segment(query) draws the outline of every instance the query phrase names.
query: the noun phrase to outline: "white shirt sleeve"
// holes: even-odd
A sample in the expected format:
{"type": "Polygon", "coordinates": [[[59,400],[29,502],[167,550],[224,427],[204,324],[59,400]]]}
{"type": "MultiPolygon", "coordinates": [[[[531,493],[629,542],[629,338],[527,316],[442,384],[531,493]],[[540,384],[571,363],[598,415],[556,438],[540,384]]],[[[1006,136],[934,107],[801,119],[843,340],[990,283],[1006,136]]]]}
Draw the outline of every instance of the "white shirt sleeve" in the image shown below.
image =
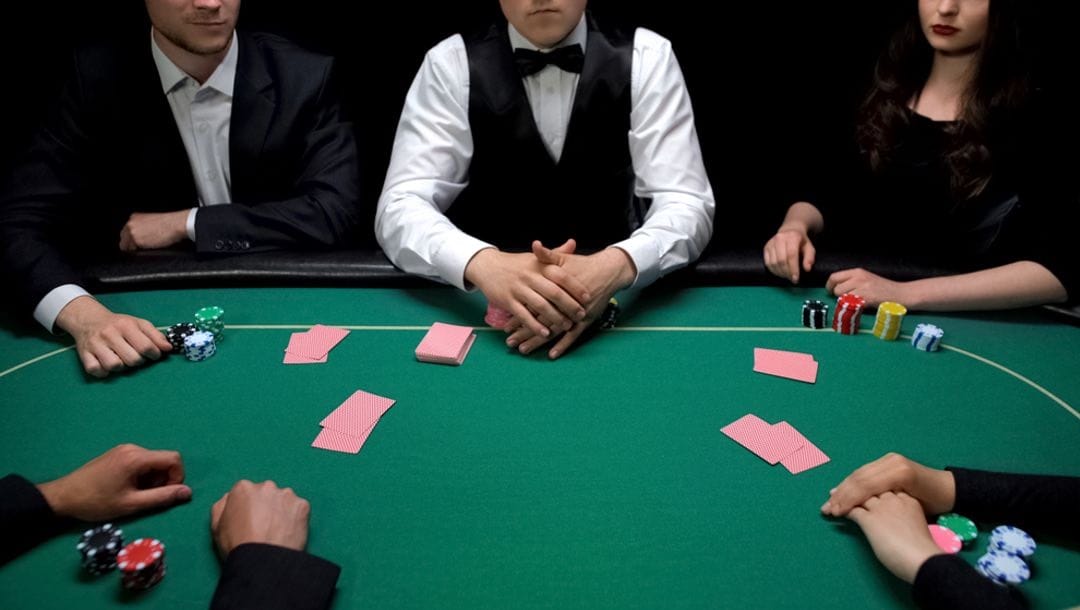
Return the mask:
{"type": "Polygon", "coordinates": [[[635,176],[635,193],[640,197],[653,199],[642,226],[628,238],[613,245],[626,251],[636,265],[638,273],[634,286],[642,287],[698,258],[711,238],[715,205],[713,194],[703,163],[690,100],[681,71],[669,41],[648,29],[638,28],[635,33],[631,80],[631,108],[629,145],[635,176]]]}
{"type": "Polygon", "coordinates": [[[33,314],[35,320],[52,333],[54,330],[56,319],[64,307],[77,298],[91,295],[86,290],[76,284],[65,284],[55,288],[45,295],[35,308],[33,314]]]}
{"type": "Polygon", "coordinates": [[[461,231],[445,215],[446,210],[467,185],[473,145],[468,116],[469,84],[468,61],[464,41],[460,35],[454,35],[438,44],[428,52],[408,92],[397,130],[388,171],[376,212],[375,233],[380,245],[394,264],[408,273],[439,279],[465,290],[464,270],[472,257],[481,250],[492,246],[461,231]]]}
{"type": "Polygon", "coordinates": [[[196,240],[196,215],[199,208],[192,208],[189,212],[186,221],[186,234],[190,241],[195,242],[196,240]]]}

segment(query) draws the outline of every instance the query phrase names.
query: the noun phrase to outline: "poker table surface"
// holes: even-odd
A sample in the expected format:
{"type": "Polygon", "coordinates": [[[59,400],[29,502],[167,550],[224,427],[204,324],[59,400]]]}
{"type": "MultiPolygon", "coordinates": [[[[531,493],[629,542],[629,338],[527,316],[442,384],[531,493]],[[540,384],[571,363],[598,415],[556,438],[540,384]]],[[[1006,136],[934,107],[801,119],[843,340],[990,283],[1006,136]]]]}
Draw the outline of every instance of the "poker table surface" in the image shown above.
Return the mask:
{"type": "MultiPolygon", "coordinates": [[[[828,490],[859,466],[892,450],[934,467],[953,465],[1004,471],[1080,475],[1080,328],[1053,321],[1037,310],[975,315],[908,314],[902,329],[907,336],[920,321],[945,329],[944,348],[936,353],[919,352],[906,341],[883,342],[868,333],[874,318],[865,314],[857,337],[806,329],[799,324],[803,299],[827,297],[823,289],[738,287],[655,290],[623,295],[620,322],[556,361],[508,352],[502,333],[483,327],[483,296],[434,286],[419,288],[220,288],[112,293],[99,298],[112,309],[145,317],[160,325],[189,320],[202,305],[221,305],[228,328],[215,356],[198,364],[177,356],[101,381],[85,377],[67,340],[19,323],[0,329],[0,402],[3,412],[0,469],[40,481],[58,477],[120,442],[181,451],[194,497],[189,504],[120,521],[127,537],[155,537],[165,542],[168,575],[155,589],[138,594],[123,592],[116,573],[94,578],[80,571],[75,527],[0,568],[0,606],[7,608],[206,608],[220,572],[209,534],[209,507],[239,479],[272,480],[312,502],[309,551],[342,565],[336,608],[911,607],[909,587],[882,568],[855,524],[819,515],[828,490]],[[771,422],[788,421],[832,458],[830,462],[798,475],[768,464],[720,433],[720,428],[749,412],[771,422]],[[322,418],[358,389],[396,400],[356,456],[311,448],[322,418]],[[477,340],[461,367],[417,362],[413,351],[433,321],[477,326],[477,340]],[[322,365],[282,365],[283,350],[291,334],[317,324],[346,326],[351,332],[322,365]],[[821,367],[815,385],[752,372],[755,346],[812,353],[821,367]]],[[[1080,552],[1040,539],[1031,581],[1023,587],[1034,608],[1055,608],[1080,603],[1080,552]]],[[[980,523],[980,539],[961,553],[971,564],[984,552],[991,523],[980,523]]]]}

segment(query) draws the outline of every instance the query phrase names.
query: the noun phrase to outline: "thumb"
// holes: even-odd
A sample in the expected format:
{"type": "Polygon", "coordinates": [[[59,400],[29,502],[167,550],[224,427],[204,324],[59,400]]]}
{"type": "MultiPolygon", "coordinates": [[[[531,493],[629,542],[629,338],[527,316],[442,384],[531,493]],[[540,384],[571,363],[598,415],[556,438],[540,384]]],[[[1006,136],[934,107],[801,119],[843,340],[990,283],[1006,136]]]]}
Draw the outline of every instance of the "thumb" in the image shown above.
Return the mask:
{"type": "Polygon", "coordinates": [[[142,511],[171,506],[189,501],[192,496],[192,489],[186,485],[175,484],[130,492],[131,502],[135,511],[142,511]]]}
{"type": "Polygon", "coordinates": [[[532,243],[532,251],[534,255],[542,264],[551,265],[559,265],[562,260],[560,253],[547,248],[538,240],[534,240],[532,243]]]}
{"type": "Polygon", "coordinates": [[[803,265],[803,269],[808,272],[812,269],[816,256],[816,249],[808,239],[803,245],[802,249],[803,265]]]}
{"type": "Polygon", "coordinates": [[[554,249],[554,252],[565,254],[573,254],[576,249],[576,242],[573,238],[569,238],[565,243],[554,249]]]}

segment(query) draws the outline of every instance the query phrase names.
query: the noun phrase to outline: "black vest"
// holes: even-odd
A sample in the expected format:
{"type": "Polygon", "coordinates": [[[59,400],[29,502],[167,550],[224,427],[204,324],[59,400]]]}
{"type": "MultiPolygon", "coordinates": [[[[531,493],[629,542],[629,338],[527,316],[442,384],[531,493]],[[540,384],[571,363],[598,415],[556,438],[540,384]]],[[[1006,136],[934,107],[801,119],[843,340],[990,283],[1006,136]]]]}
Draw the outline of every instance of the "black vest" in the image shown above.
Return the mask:
{"type": "Polygon", "coordinates": [[[583,69],[579,79],[560,161],[554,162],[538,131],[521,77],[516,68],[504,19],[475,35],[465,37],[470,73],[469,117],[474,146],[468,186],[450,208],[447,216],[463,231],[508,251],[527,251],[534,238],[553,248],[573,236],[582,250],[596,250],[623,239],[642,224],[643,208],[633,195],[634,177],[627,136],[630,128],[632,36],[599,29],[591,16],[587,16],[588,36],[583,69]]]}

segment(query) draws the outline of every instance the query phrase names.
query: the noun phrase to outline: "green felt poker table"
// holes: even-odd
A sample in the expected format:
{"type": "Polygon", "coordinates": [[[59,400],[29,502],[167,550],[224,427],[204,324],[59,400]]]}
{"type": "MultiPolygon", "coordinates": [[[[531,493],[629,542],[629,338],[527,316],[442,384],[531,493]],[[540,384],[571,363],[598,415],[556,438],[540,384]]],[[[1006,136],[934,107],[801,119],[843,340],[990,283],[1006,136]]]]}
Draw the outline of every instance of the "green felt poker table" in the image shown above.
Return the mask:
{"type": "MultiPolygon", "coordinates": [[[[240,478],[291,486],[313,506],[308,550],[342,565],[336,608],[910,607],[909,588],[880,566],[854,524],[823,518],[818,511],[830,488],[855,468],[892,450],[934,467],[957,465],[993,470],[1080,475],[1080,330],[1031,311],[977,315],[910,314],[903,323],[905,336],[921,321],[945,329],[944,349],[932,354],[913,349],[908,341],[883,342],[867,332],[873,319],[864,315],[862,335],[846,336],[801,327],[801,303],[826,296],[821,289],[703,288],[626,295],[618,328],[603,332],[556,362],[507,352],[502,333],[483,327],[483,297],[439,287],[410,289],[272,288],[165,290],[105,294],[100,299],[115,310],[140,315],[160,325],[189,320],[205,304],[224,307],[227,329],[214,357],[197,364],[176,356],[103,381],[86,378],[65,339],[15,324],[0,333],[0,399],[3,415],[0,468],[39,481],[55,478],[120,442],[180,450],[195,497],[186,505],[121,521],[128,537],[153,536],[166,543],[168,574],[160,586],[139,595],[125,595],[116,574],[95,578],[82,574],[75,546],[77,531],[53,539],[0,568],[0,606],[7,608],[206,608],[220,571],[208,526],[210,506],[240,478]],[[720,428],[749,412],[771,422],[788,421],[832,458],[830,462],[798,475],[766,463],[722,434],[720,428]],[[311,448],[320,420],[359,388],[395,400],[357,456],[311,448]],[[478,326],[476,343],[461,367],[419,363],[412,351],[434,321],[478,326]],[[323,365],[282,365],[290,334],[319,323],[352,329],[323,365]],[[752,372],[755,346],[812,353],[821,369],[813,385],[752,372]]],[[[1053,608],[1080,603],[1080,552],[1041,540],[1025,591],[1034,607],[1053,608]]],[[[983,551],[991,523],[980,523],[981,537],[962,555],[972,564],[983,551]]]]}

